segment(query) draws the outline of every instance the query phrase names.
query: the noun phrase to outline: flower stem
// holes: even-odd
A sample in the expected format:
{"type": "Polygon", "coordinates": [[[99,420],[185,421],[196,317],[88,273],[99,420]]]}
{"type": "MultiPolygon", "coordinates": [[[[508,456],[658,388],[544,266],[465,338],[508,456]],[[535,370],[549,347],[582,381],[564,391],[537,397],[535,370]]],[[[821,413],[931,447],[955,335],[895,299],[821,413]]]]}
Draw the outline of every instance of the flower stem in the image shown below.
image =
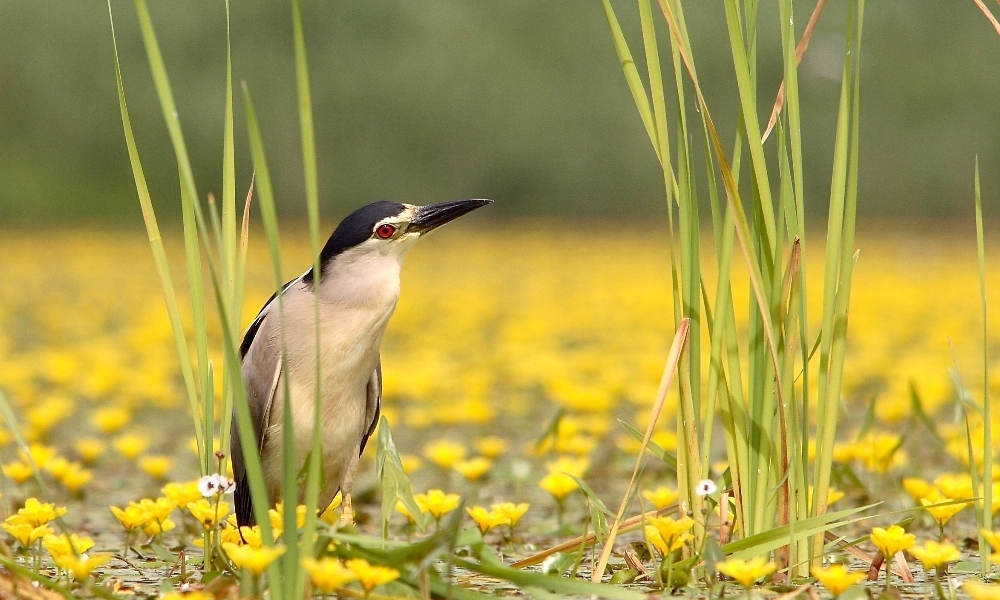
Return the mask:
{"type": "Polygon", "coordinates": [[[940,567],[936,567],[934,577],[934,583],[936,591],[940,600],[946,600],[943,590],[941,586],[940,577],[940,567]]]}
{"type": "Polygon", "coordinates": [[[668,551],[666,554],[665,559],[667,568],[666,581],[666,589],[669,594],[672,590],[672,575],[673,553],[670,549],[670,547],[668,544],[668,551]]]}

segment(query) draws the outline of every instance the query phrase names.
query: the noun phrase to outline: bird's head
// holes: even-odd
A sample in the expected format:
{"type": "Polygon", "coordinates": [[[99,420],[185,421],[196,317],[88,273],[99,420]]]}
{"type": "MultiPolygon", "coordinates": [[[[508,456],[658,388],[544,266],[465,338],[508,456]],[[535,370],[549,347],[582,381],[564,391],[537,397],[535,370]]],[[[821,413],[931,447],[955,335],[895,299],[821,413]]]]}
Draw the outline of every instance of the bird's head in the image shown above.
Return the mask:
{"type": "Polygon", "coordinates": [[[369,258],[384,257],[393,257],[400,260],[418,239],[432,230],[491,202],[485,199],[467,199],[421,206],[385,201],[375,202],[357,209],[342,220],[329,239],[321,252],[320,261],[325,274],[331,264],[337,260],[364,261],[369,258]]]}

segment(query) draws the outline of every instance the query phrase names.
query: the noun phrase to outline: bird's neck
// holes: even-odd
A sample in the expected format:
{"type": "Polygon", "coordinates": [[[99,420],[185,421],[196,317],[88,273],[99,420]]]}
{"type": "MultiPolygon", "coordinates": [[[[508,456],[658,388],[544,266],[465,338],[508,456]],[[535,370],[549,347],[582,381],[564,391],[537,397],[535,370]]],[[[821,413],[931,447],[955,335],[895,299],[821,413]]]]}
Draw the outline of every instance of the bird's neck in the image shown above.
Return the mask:
{"type": "Polygon", "coordinates": [[[332,268],[325,269],[319,287],[320,296],[323,302],[348,307],[393,310],[399,296],[401,257],[373,252],[353,253],[349,250],[336,258],[332,268]]]}

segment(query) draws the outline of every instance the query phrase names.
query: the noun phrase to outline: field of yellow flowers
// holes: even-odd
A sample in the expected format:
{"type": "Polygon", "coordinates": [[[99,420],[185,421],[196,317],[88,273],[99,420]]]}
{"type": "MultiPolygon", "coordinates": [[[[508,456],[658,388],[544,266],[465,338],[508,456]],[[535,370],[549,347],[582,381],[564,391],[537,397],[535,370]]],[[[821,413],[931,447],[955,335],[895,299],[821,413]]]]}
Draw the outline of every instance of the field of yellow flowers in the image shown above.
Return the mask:
{"type": "MultiPolygon", "coordinates": [[[[404,269],[402,298],[383,345],[384,410],[421,508],[438,519],[465,501],[471,522],[523,556],[577,534],[586,511],[574,473],[614,507],[625,489],[638,445],[616,420],[644,428],[673,333],[668,250],[664,236],[644,226],[601,229],[584,224],[572,233],[547,221],[483,230],[459,227],[434,235],[411,254],[404,269]]],[[[146,239],[138,232],[68,229],[55,231],[7,231],[0,238],[0,387],[10,400],[47,489],[40,489],[8,423],[0,432],[3,465],[2,506],[6,542],[26,564],[82,580],[94,569],[116,589],[152,593],[165,577],[178,577],[175,549],[202,540],[200,525],[226,521],[228,503],[210,505],[193,486],[198,472],[191,422],[169,327],[146,239]],[[49,522],[62,510],[73,537],[60,536],[49,522]]],[[[841,507],[882,500],[885,510],[972,496],[964,422],[957,419],[953,368],[973,395],[981,396],[983,346],[974,233],[877,233],[861,233],[852,303],[836,484],[841,507]],[[858,436],[867,414],[874,415],[874,426],[858,436]]],[[[958,503],[948,516],[924,513],[906,528],[922,539],[961,541],[977,532],[971,513],[958,503]]],[[[252,234],[245,323],[273,290],[262,234],[252,234]]],[[[392,578],[356,563],[349,573],[306,564],[318,589],[361,585],[366,593],[392,578]]],[[[378,510],[374,470],[366,454],[356,505],[360,527],[376,528],[378,510]]],[[[674,502],[673,482],[651,460],[640,486],[647,501],[658,508],[674,502]]],[[[310,264],[307,235],[286,235],[285,262],[292,278],[310,264]]],[[[673,391],[654,441],[669,451],[675,447],[673,391]]],[[[807,248],[807,267],[814,282],[821,277],[822,258],[819,246],[807,248]]],[[[1000,268],[987,281],[992,307],[1000,304],[1000,268]]],[[[991,355],[1000,357],[1000,317],[989,329],[991,355]]],[[[167,238],[173,258],[182,260],[180,235],[167,238]]],[[[733,278],[738,291],[748,285],[737,261],[733,278]]],[[[739,292],[737,310],[745,314],[747,294],[739,292]]],[[[810,298],[810,315],[819,316],[818,298],[810,298]]],[[[397,534],[407,532],[406,516],[400,514],[397,534]]],[[[1000,265],[1000,255],[989,255],[987,264],[1000,265]]],[[[241,567],[238,548],[229,557],[241,567]]]]}

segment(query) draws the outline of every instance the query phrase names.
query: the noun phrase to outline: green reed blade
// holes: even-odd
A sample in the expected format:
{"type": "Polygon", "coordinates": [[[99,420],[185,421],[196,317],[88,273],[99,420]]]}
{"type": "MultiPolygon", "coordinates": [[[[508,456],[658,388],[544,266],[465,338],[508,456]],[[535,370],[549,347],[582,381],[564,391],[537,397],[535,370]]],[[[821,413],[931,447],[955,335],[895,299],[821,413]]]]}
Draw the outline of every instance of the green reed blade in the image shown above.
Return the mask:
{"type": "Polygon", "coordinates": [[[764,221],[764,231],[761,235],[762,250],[773,257],[776,232],[773,214],[771,191],[761,137],[761,132],[756,111],[756,96],[752,82],[753,74],[745,40],[742,31],[737,4],[738,0],[725,0],[724,4],[737,83],[755,184],[755,189],[759,196],[759,203],[764,221]]]}
{"type": "MultiPolygon", "coordinates": [[[[236,188],[232,69],[231,42],[231,20],[229,0],[225,0],[226,24],[226,82],[224,106],[222,189],[221,275],[225,285],[228,304],[231,308],[231,319],[221,325],[231,329],[235,338],[241,327],[243,294],[238,273],[239,254],[237,234],[239,220],[236,203],[236,188]]],[[[230,431],[233,407],[233,396],[232,387],[238,383],[230,380],[229,369],[223,368],[223,402],[220,417],[220,440],[221,452],[230,453],[230,431]]]]}
{"type": "MultiPolygon", "coordinates": [[[[300,129],[308,219],[313,257],[314,290],[319,290],[322,274],[320,259],[320,224],[317,168],[311,98],[307,59],[299,0],[291,0],[300,129]]],[[[320,295],[316,292],[314,305],[315,309],[315,384],[314,411],[311,450],[305,495],[306,515],[301,542],[301,556],[312,556],[318,502],[322,475],[321,419],[322,411],[322,387],[320,295]]],[[[288,552],[285,557],[286,593],[290,596],[299,597],[304,593],[305,573],[300,567],[296,553],[288,552]],[[295,578],[290,573],[297,573],[295,578]]]]}
{"type": "MultiPolygon", "coordinates": [[[[200,459],[206,453],[205,438],[200,419],[201,412],[197,388],[183,324],[180,315],[179,305],[163,243],[141,161],[138,152],[130,120],[125,97],[115,34],[112,8],[109,0],[108,6],[114,52],[116,81],[120,111],[122,118],[124,134],[148,240],[150,245],[170,323],[191,410],[200,459]]],[[[206,463],[201,460],[200,464],[203,470],[206,463]]]]}
{"type": "MultiPolygon", "coordinates": [[[[835,148],[833,189],[843,194],[841,204],[843,211],[839,235],[827,241],[828,246],[841,253],[832,260],[838,264],[838,272],[833,282],[828,280],[824,287],[824,304],[827,294],[835,297],[833,322],[824,324],[832,335],[825,360],[821,349],[820,382],[820,406],[818,415],[815,493],[812,503],[818,514],[826,510],[842,380],[852,277],[857,257],[854,244],[857,204],[860,116],[860,60],[864,5],[864,0],[858,0],[851,6],[845,55],[842,106],[847,104],[846,96],[850,90],[849,106],[841,109],[838,119],[845,121],[842,126],[838,121],[838,138],[835,148]],[[850,143],[840,138],[842,134],[849,137],[850,143]],[[846,130],[848,118],[850,125],[849,135],[846,130]]],[[[814,542],[814,555],[818,554],[822,541],[818,536],[814,542]]]]}
{"type": "MultiPolygon", "coordinates": [[[[212,393],[207,387],[208,342],[201,254],[199,250],[193,203],[197,202],[197,192],[177,109],[164,62],[145,0],[135,0],[135,6],[152,76],[177,163],[181,198],[183,231],[189,290],[191,298],[193,330],[198,368],[201,403],[207,402],[212,393]]],[[[211,472],[212,464],[212,448],[203,445],[200,459],[203,473],[211,472]]]]}
{"type": "Polygon", "coordinates": [[[615,49],[624,72],[626,80],[644,126],[659,160],[664,163],[663,158],[660,154],[660,149],[654,117],[650,107],[646,91],[633,59],[622,31],[609,0],[602,0],[602,4],[610,28],[615,49]]]}
{"type": "MultiPolygon", "coordinates": [[[[298,486],[294,438],[295,434],[292,411],[288,363],[288,343],[285,327],[284,300],[282,292],[283,281],[280,252],[280,241],[275,201],[264,147],[255,110],[248,87],[244,82],[243,89],[251,152],[256,173],[258,198],[274,275],[278,316],[282,392],[280,400],[282,404],[282,429],[281,433],[282,467],[281,496],[286,505],[283,514],[283,531],[297,531],[298,486]]],[[[284,591],[295,583],[288,581],[299,574],[298,559],[298,545],[286,544],[286,554],[295,557],[294,565],[283,558],[280,563],[290,567],[292,571],[284,573],[284,591]]],[[[258,522],[267,518],[267,511],[258,514],[254,506],[258,522]]],[[[278,586],[270,586],[273,594],[278,586]]]]}
{"type": "MultiPolygon", "coordinates": [[[[980,549],[981,573],[984,577],[990,569],[991,546],[982,533],[983,528],[992,529],[993,501],[992,487],[993,475],[993,455],[989,367],[988,315],[987,304],[985,246],[978,156],[975,160],[974,186],[977,241],[977,253],[979,272],[983,338],[983,420],[984,434],[982,442],[983,450],[982,502],[978,517],[980,549]]],[[[975,460],[971,457],[970,463],[975,470],[975,460]]]]}
{"type": "MultiPolygon", "coordinates": [[[[230,371],[230,378],[241,383],[234,386],[234,413],[238,426],[238,431],[251,497],[253,508],[257,523],[260,527],[265,545],[272,546],[275,540],[268,515],[269,504],[262,466],[249,407],[242,383],[239,355],[239,343],[229,328],[223,327],[223,350],[227,359],[224,363],[230,371]]],[[[218,310],[224,321],[228,321],[229,313],[214,266],[210,265],[210,272],[218,310]]],[[[280,582],[282,574],[277,560],[267,570],[269,581],[280,582]]],[[[282,585],[268,586],[272,599],[283,600],[282,585]]]]}

